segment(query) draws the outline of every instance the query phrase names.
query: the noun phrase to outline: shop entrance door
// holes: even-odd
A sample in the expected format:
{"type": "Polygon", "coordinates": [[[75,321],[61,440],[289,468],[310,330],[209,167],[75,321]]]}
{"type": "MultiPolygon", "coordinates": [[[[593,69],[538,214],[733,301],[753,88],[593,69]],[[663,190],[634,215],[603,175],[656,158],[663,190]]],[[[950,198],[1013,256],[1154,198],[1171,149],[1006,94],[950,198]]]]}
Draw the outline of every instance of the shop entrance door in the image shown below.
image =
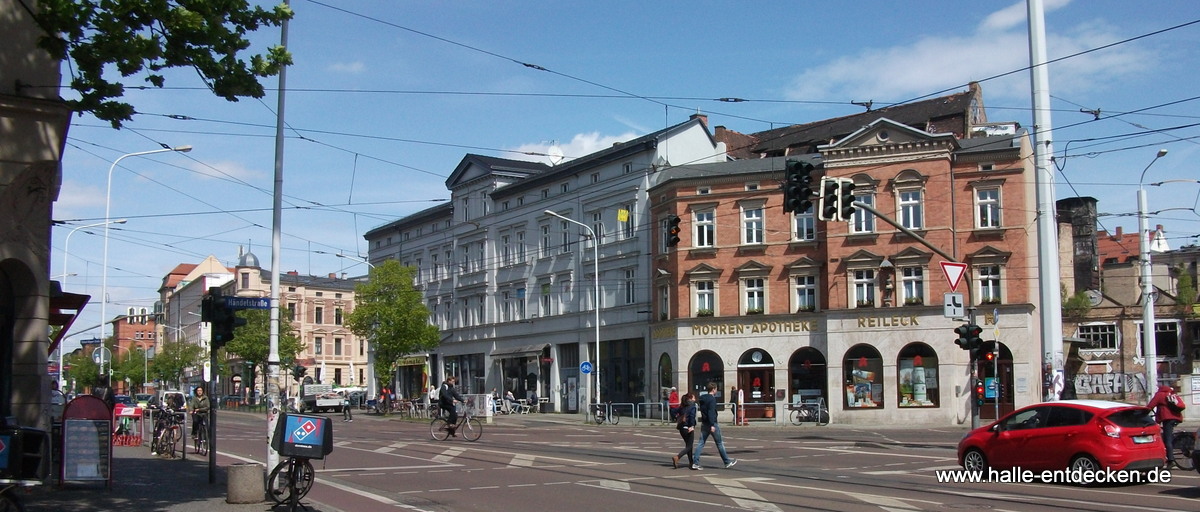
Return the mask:
{"type": "MultiPolygon", "coordinates": [[[[745,410],[747,419],[773,417],[774,395],[774,372],[772,368],[738,368],[738,389],[743,392],[745,410]],[[772,414],[768,415],[769,406],[772,414]]],[[[726,398],[725,402],[732,402],[737,398],[733,396],[726,398]]]]}

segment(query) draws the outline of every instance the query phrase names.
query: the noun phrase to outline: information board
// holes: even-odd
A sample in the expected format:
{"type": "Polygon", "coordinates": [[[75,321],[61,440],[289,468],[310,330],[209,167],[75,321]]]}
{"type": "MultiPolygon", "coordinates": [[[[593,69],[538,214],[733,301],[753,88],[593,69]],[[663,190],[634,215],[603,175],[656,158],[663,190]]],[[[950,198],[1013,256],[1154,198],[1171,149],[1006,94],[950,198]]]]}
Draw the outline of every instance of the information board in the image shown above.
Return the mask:
{"type": "Polygon", "coordinates": [[[66,419],[63,424],[63,439],[62,468],[64,481],[107,481],[110,475],[111,461],[112,424],[111,420],[75,419],[66,419]]]}

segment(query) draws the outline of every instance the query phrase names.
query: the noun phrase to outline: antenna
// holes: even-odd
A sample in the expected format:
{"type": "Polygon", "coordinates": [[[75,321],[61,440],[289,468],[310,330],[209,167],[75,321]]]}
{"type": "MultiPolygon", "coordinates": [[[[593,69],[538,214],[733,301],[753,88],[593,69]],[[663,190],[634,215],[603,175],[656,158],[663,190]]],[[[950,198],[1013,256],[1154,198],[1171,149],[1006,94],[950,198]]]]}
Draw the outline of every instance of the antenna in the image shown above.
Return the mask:
{"type": "Polygon", "coordinates": [[[562,150],[557,146],[553,141],[547,151],[547,155],[549,158],[551,166],[554,166],[561,162],[564,158],[564,154],[562,150]]]}

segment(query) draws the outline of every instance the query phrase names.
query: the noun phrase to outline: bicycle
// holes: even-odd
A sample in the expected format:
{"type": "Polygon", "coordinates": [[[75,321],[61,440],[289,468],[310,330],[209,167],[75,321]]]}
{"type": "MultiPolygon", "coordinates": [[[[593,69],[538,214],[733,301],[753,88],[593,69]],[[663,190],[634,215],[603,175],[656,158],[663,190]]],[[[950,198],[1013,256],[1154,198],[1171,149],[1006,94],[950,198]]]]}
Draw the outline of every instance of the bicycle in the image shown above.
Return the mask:
{"type": "Polygon", "coordinates": [[[1191,470],[1196,468],[1192,457],[1195,444],[1195,433],[1188,431],[1178,431],[1173,433],[1172,438],[1173,449],[1172,458],[1177,467],[1184,470],[1191,470]]]}
{"type": "Polygon", "coordinates": [[[790,414],[791,422],[795,425],[799,425],[804,422],[811,422],[815,423],[819,426],[824,426],[828,424],[830,419],[829,411],[825,406],[823,400],[819,399],[813,401],[795,404],[789,406],[792,410],[790,414]]]}
{"type": "Polygon", "coordinates": [[[268,493],[277,505],[288,503],[293,511],[311,489],[312,485],[315,480],[315,471],[309,459],[302,457],[289,457],[278,464],[272,471],[268,480],[268,493]]]}
{"type": "Polygon", "coordinates": [[[165,455],[169,458],[174,458],[182,437],[183,413],[168,409],[160,409],[160,413],[156,419],[151,444],[151,454],[165,455]]]}
{"type": "MultiPolygon", "coordinates": [[[[207,455],[210,449],[209,436],[209,431],[207,421],[207,414],[202,414],[198,421],[193,424],[197,426],[193,429],[194,453],[201,455],[207,455]]],[[[202,413],[193,413],[193,417],[202,413]]]]}
{"type": "MultiPolygon", "coordinates": [[[[455,425],[455,431],[468,441],[472,442],[476,441],[481,437],[482,431],[482,423],[476,418],[464,409],[460,415],[458,422],[455,425]]],[[[443,441],[449,437],[449,424],[446,418],[439,415],[432,420],[430,424],[430,430],[432,438],[438,441],[443,441]]]]}
{"type": "Polygon", "coordinates": [[[24,512],[24,505],[17,491],[18,487],[28,487],[41,485],[42,481],[34,480],[8,479],[0,479],[0,512],[24,512]]]}
{"type": "Polygon", "coordinates": [[[615,425],[619,423],[620,416],[618,412],[612,409],[612,402],[608,402],[603,404],[593,404],[593,418],[597,425],[600,425],[606,422],[615,425]]]}

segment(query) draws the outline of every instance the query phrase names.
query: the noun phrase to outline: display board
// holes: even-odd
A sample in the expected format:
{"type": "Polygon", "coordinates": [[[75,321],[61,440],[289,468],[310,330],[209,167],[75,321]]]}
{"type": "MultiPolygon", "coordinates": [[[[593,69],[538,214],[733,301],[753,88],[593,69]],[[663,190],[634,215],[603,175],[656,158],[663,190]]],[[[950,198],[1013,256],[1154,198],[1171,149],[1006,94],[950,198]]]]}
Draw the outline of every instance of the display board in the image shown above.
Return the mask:
{"type": "Polygon", "coordinates": [[[63,425],[62,477],[64,481],[108,481],[110,476],[111,464],[112,420],[76,419],[65,419],[63,425]]]}

